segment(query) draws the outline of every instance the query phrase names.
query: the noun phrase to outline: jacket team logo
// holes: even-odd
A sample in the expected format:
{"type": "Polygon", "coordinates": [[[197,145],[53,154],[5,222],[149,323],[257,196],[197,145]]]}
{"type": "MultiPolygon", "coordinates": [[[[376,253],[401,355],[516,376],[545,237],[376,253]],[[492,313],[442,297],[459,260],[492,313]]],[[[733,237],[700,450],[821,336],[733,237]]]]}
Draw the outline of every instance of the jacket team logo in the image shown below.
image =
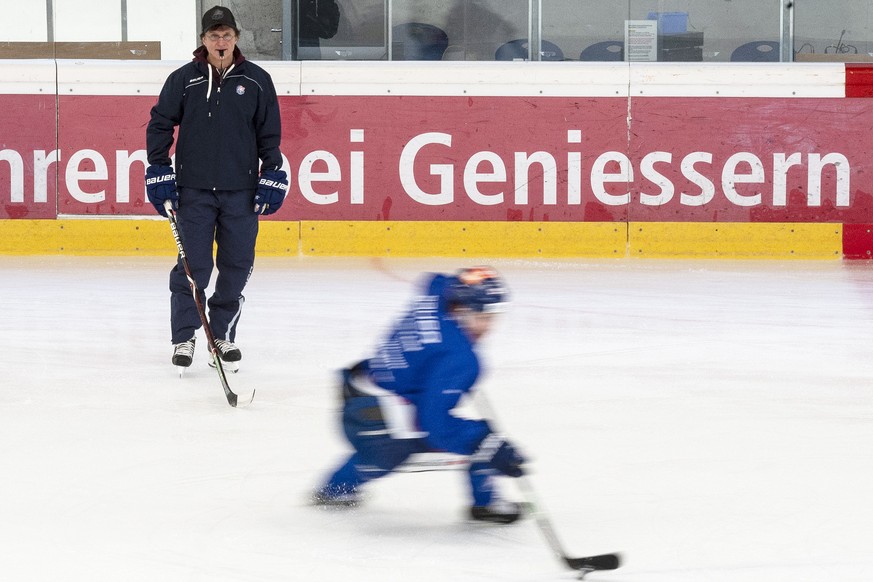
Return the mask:
{"type": "Polygon", "coordinates": [[[246,90],[244,86],[240,85],[239,84],[236,88],[236,93],[239,95],[244,95],[244,94],[246,90]]]}

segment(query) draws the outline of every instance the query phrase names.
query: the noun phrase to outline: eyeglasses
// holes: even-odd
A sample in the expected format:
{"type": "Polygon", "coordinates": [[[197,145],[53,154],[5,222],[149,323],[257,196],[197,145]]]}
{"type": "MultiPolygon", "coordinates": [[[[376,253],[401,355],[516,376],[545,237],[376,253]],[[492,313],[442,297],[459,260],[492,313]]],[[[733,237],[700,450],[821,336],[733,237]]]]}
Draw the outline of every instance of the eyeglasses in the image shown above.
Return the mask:
{"type": "Polygon", "coordinates": [[[221,35],[213,33],[205,35],[207,39],[212,42],[217,42],[221,40],[228,42],[236,38],[234,34],[228,33],[221,35]]]}

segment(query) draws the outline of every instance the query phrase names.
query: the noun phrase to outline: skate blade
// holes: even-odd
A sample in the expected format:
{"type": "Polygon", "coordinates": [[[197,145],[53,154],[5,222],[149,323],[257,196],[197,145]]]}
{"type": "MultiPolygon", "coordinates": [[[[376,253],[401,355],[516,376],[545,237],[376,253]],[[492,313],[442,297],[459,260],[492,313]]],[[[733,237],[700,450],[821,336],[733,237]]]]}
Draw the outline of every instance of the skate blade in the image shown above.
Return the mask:
{"type": "MultiPolygon", "coordinates": [[[[226,362],[222,360],[222,367],[225,372],[237,373],[239,370],[239,362],[226,362]]],[[[215,363],[211,359],[208,363],[210,367],[215,368],[215,363]]]]}

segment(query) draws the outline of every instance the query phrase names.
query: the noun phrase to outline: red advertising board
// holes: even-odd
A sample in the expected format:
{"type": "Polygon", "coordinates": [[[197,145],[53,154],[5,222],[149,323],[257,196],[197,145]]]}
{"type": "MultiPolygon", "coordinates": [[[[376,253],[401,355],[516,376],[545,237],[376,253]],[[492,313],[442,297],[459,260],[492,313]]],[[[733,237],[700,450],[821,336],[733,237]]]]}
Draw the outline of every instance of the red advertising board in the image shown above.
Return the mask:
{"type": "Polygon", "coordinates": [[[145,140],[150,108],[155,104],[154,96],[60,96],[58,101],[59,115],[58,147],[61,154],[58,185],[58,213],[65,215],[132,215],[153,213],[155,209],[145,200],[144,177],[146,164],[145,140]]]}
{"type": "Polygon", "coordinates": [[[0,218],[53,218],[57,215],[56,164],[54,158],[56,147],[56,117],[55,94],[45,95],[0,95],[0,176],[0,218]]]}
{"type": "MultiPolygon", "coordinates": [[[[291,200],[272,218],[280,220],[667,221],[672,222],[869,222],[873,201],[867,179],[871,174],[870,99],[643,97],[628,101],[627,97],[401,96],[284,96],[280,97],[283,122],[283,149],[291,181],[291,200]]],[[[56,142],[54,95],[0,95],[2,142],[0,153],[0,218],[46,218],[60,215],[149,215],[154,211],[144,200],[145,130],[154,96],[60,95],[56,142]]]]}

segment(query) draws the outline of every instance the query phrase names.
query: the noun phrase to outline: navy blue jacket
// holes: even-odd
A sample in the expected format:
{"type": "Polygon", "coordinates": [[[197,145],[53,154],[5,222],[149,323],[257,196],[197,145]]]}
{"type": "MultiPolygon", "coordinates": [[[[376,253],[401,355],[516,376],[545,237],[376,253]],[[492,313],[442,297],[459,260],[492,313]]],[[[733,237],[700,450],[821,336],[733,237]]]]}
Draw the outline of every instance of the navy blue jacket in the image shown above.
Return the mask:
{"type": "Polygon", "coordinates": [[[463,395],[471,390],[480,373],[480,363],[472,343],[450,314],[443,296],[445,288],[455,279],[436,273],[427,281],[424,294],[417,297],[411,309],[397,323],[379,346],[375,356],[367,361],[370,377],[378,386],[403,396],[415,406],[419,428],[427,432],[426,441],[431,448],[466,455],[472,454],[481,442],[491,431],[486,421],[456,417],[452,412],[463,395]]]}
{"type": "Polygon", "coordinates": [[[234,51],[234,65],[221,82],[213,68],[211,91],[209,84],[210,74],[206,48],[202,46],[194,52],[195,59],[169,75],[153,108],[147,130],[147,152],[149,165],[171,165],[170,150],[174,142],[174,128],[179,127],[175,156],[176,182],[181,187],[215,190],[235,190],[256,189],[260,169],[279,169],[283,165],[280,151],[281,125],[277,95],[270,75],[260,67],[244,58],[237,47],[234,51]]]}

